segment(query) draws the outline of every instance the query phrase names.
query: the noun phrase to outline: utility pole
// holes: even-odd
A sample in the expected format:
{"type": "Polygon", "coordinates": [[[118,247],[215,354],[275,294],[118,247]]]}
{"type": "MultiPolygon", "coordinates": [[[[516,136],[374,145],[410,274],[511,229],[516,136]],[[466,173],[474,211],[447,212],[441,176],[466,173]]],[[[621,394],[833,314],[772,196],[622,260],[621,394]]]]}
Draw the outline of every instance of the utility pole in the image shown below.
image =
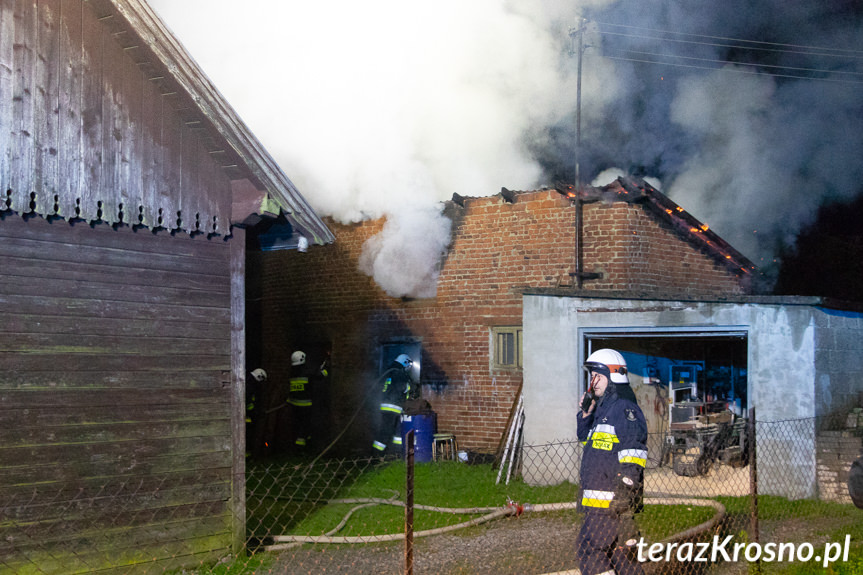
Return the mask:
{"type": "Polygon", "coordinates": [[[587,24],[587,19],[582,19],[580,26],[576,28],[570,28],[569,33],[571,39],[571,53],[575,53],[577,57],[576,125],[576,130],[574,152],[575,169],[574,178],[574,190],[576,241],[576,269],[574,275],[579,289],[581,289],[585,280],[601,278],[601,274],[592,272],[586,273],[583,269],[583,207],[580,174],[581,128],[581,98],[582,66],[583,56],[585,48],[583,39],[587,24]],[[572,47],[574,43],[578,47],[572,47]]]}
{"type": "Polygon", "coordinates": [[[587,19],[582,19],[581,24],[578,28],[570,28],[569,33],[571,39],[571,43],[577,43],[577,47],[571,47],[571,53],[575,53],[577,57],[577,81],[576,104],[576,135],[574,155],[575,163],[575,167],[574,182],[576,191],[578,192],[581,184],[580,179],[580,158],[581,136],[581,94],[582,72],[582,65],[584,50],[583,38],[587,23],[587,19]]]}

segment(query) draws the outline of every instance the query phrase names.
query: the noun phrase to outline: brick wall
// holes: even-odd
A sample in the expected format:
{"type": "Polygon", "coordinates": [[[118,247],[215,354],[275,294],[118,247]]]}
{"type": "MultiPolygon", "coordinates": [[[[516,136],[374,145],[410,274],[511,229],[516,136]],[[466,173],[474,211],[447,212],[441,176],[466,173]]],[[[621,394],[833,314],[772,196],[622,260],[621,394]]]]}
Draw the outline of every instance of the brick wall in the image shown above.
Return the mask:
{"type": "Polygon", "coordinates": [[[638,204],[618,202],[609,205],[600,202],[584,206],[584,270],[602,272],[604,278],[584,284],[586,289],[611,290],[684,294],[690,296],[742,294],[744,282],[729,267],[697,249],[693,244],[683,239],[673,227],[638,204]]]}
{"type": "MultiPolygon", "coordinates": [[[[452,243],[441,270],[436,298],[421,300],[390,298],[356,266],[364,242],[383,228],[382,220],[349,225],[327,222],[337,239],[334,245],[312,248],[304,254],[293,251],[259,253],[254,268],[260,267],[262,315],[262,359],[273,380],[286,379],[290,350],[301,341],[331,341],[333,355],[332,402],[326,425],[332,434],[338,433],[366,396],[377,374],[377,345],[394,337],[415,337],[422,341],[423,396],[438,414],[438,429],[456,434],[460,447],[483,452],[496,451],[522,380],[520,371],[491,369],[490,329],[495,326],[522,325],[521,291],[526,288],[571,286],[576,256],[575,209],[571,202],[554,190],[519,193],[512,204],[497,196],[467,199],[463,207],[448,202],[444,213],[453,220],[452,243]]],[[[585,283],[586,290],[619,290],[696,295],[742,293],[741,283],[733,272],[699,250],[639,204],[598,202],[584,205],[584,271],[602,271],[603,279],[585,283]]],[[[359,450],[371,441],[370,423],[363,414],[346,435],[359,450]]]]}

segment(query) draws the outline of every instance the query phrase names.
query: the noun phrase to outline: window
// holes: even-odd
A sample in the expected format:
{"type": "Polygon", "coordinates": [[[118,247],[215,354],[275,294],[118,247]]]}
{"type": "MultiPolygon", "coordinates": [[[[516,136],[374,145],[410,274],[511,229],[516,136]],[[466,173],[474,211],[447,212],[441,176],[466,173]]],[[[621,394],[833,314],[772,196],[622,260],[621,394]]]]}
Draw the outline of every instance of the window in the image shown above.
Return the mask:
{"type": "Polygon", "coordinates": [[[519,326],[509,326],[507,327],[492,327],[493,364],[493,368],[498,369],[522,369],[522,328],[519,326]]]}

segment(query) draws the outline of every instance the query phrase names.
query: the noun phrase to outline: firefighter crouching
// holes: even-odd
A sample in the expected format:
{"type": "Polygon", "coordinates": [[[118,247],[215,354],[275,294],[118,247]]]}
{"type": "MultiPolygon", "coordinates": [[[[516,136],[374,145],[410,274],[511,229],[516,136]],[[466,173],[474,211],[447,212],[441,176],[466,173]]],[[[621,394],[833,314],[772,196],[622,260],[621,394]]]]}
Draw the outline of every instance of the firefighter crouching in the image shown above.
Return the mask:
{"type": "Polygon", "coordinates": [[[580,470],[580,508],[584,513],[584,520],[577,538],[576,549],[579,565],[583,575],[639,575],[644,573],[637,557],[637,544],[640,536],[633,516],[643,509],[643,477],[647,454],[647,430],[645,418],[629,385],[625,360],[619,352],[609,349],[601,349],[591,354],[584,365],[591,386],[582,397],[582,404],[578,414],[577,434],[584,447],[580,470]]]}
{"type": "Polygon", "coordinates": [[[389,446],[400,451],[402,446],[401,427],[401,419],[405,402],[410,394],[411,386],[411,380],[410,373],[413,362],[407,354],[400,354],[388,367],[381,377],[382,381],[380,411],[380,423],[372,445],[374,454],[383,455],[389,446]]]}

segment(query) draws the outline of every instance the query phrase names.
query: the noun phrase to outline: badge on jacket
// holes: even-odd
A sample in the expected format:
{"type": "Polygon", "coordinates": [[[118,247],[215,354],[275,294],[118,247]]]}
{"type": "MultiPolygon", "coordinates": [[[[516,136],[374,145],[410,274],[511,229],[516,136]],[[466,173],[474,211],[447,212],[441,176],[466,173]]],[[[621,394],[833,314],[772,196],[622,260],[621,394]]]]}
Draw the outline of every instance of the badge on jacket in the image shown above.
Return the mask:
{"type": "Polygon", "coordinates": [[[636,416],[634,412],[634,409],[626,409],[625,411],[627,420],[632,421],[636,421],[636,416]]]}

